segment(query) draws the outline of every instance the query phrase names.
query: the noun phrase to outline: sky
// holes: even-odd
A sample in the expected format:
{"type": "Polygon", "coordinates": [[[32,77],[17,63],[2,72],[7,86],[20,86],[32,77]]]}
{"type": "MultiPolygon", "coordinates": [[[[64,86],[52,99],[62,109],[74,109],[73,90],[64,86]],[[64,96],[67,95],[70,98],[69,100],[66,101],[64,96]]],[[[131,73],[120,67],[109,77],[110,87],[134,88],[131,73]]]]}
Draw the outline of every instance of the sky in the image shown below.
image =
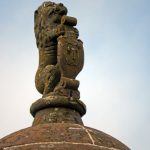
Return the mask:
{"type": "MultiPolygon", "coordinates": [[[[77,78],[80,82],[81,100],[87,105],[87,112],[83,119],[85,125],[91,127],[95,128],[113,136],[127,145],[133,150],[150,150],[150,144],[149,140],[150,132],[150,49],[150,8],[150,0],[81,0],[55,0],[56,3],[61,2],[68,8],[68,15],[78,18],[78,23],[77,27],[80,32],[80,39],[84,42],[85,60],[84,68],[77,78]]],[[[29,112],[31,104],[41,97],[35,88],[34,81],[35,73],[38,66],[38,50],[36,46],[33,27],[34,15],[34,11],[44,0],[34,0],[30,1],[24,0],[0,0],[0,7],[0,88],[0,138],[18,130],[31,126],[33,119],[29,112]]]]}

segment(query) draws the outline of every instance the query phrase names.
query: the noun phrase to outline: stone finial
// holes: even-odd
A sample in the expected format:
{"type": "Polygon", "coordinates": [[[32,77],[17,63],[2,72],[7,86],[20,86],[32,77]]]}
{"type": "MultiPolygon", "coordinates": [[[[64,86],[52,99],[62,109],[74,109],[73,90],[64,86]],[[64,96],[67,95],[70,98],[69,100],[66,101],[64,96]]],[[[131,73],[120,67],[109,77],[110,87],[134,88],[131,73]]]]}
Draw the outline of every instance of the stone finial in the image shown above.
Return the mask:
{"type": "Polygon", "coordinates": [[[39,64],[35,79],[35,84],[38,91],[43,95],[41,99],[34,103],[31,107],[31,113],[34,117],[37,112],[43,109],[48,108],[53,108],[58,107],[67,108],[75,110],[82,116],[85,114],[86,110],[85,106],[80,100],[80,93],[78,90],[79,85],[79,81],[75,79],[79,72],[82,70],[84,62],[84,56],[83,43],[79,38],[78,40],[79,32],[75,27],[77,24],[77,19],[73,17],[67,16],[67,8],[61,3],[57,4],[50,2],[44,2],[35,12],[34,22],[36,27],[34,27],[37,46],[39,50],[39,64]]]}
{"type": "Polygon", "coordinates": [[[36,87],[38,91],[42,94],[42,98],[33,103],[31,107],[31,113],[35,118],[32,126],[28,128],[18,131],[5,137],[0,140],[0,150],[4,149],[5,150],[54,150],[98,150],[131,150],[122,143],[116,139],[100,131],[84,126],[81,117],[86,113],[85,105],[79,100],[80,96],[78,89],[79,85],[79,81],[75,79],[78,74],[82,69],[84,61],[83,44],[78,38],[79,33],[77,29],[74,27],[77,23],[77,19],[72,17],[66,16],[67,12],[66,7],[62,4],[57,4],[50,2],[44,2],[35,12],[35,33],[37,44],[39,51],[39,64],[35,79],[36,87]]]}

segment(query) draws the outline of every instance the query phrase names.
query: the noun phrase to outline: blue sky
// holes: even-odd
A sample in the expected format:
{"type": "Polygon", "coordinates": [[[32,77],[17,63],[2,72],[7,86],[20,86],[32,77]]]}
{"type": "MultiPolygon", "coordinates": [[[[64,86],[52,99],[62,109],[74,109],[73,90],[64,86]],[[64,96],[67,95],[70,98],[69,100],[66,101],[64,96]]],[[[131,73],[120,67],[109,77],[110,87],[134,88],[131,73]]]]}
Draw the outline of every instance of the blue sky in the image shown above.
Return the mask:
{"type": "MultiPolygon", "coordinates": [[[[65,4],[70,12],[67,14],[78,18],[78,28],[80,32],[80,38],[84,41],[85,57],[85,65],[82,72],[78,76],[80,83],[81,100],[87,105],[87,113],[83,118],[85,125],[101,130],[117,138],[126,144],[134,150],[149,150],[150,146],[149,140],[150,130],[150,64],[150,41],[149,43],[150,35],[150,1],[146,0],[95,0],[89,1],[85,0],[79,1],[63,0],[61,1],[57,0],[54,2],[61,2],[65,4]]],[[[0,138],[17,130],[30,126],[33,120],[29,112],[30,104],[42,96],[36,90],[34,84],[34,77],[38,63],[38,52],[35,41],[33,27],[33,16],[34,10],[44,1],[40,0],[27,1],[23,0],[6,0],[0,2],[0,66],[1,70],[0,79],[0,116],[1,120],[0,125],[0,138]]]]}

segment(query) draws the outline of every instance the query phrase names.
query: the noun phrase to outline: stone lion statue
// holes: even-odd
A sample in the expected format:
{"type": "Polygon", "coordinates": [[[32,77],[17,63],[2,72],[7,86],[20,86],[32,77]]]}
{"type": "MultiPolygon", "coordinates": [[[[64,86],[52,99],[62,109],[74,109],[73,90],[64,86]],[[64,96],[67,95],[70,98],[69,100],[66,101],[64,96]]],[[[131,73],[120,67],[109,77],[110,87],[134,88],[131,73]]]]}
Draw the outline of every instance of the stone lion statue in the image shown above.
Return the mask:
{"type": "Polygon", "coordinates": [[[78,90],[79,82],[75,78],[81,70],[83,66],[84,57],[83,50],[83,45],[82,41],[78,39],[79,34],[78,30],[74,27],[77,23],[77,19],[73,17],[66,16],[67,14],[67,9],[62,3],[56,4],[52,2],[44,2],[35,12],[34,23],[34,27],[37,46],[39,50],[39,64],[35,79],[35,84],[38,91],[45,96],[55,94],[74,98],[79,99],[80,95],[78,90]]]}

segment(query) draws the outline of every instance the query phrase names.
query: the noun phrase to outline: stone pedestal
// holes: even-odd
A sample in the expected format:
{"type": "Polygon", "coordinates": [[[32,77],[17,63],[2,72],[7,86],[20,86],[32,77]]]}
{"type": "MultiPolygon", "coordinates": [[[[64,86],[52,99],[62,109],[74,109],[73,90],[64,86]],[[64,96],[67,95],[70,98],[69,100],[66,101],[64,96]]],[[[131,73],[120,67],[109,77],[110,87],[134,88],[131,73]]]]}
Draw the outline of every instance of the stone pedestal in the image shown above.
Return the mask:
{"type": "Polygon", "coordinates": [[[48,97],[40,99],[33,103],[31,107],[31,113],[34,117],[33,126],[19,131],[8,136],[7,136],[0,140],[0,150],[130,150],[124,144],[112,137],[100,131],[84,126],[81,117],[86,113],[85,105],[81,101],[77,100],[72,100],[68,98],[59,96],[48,96],[48,97]]]}

